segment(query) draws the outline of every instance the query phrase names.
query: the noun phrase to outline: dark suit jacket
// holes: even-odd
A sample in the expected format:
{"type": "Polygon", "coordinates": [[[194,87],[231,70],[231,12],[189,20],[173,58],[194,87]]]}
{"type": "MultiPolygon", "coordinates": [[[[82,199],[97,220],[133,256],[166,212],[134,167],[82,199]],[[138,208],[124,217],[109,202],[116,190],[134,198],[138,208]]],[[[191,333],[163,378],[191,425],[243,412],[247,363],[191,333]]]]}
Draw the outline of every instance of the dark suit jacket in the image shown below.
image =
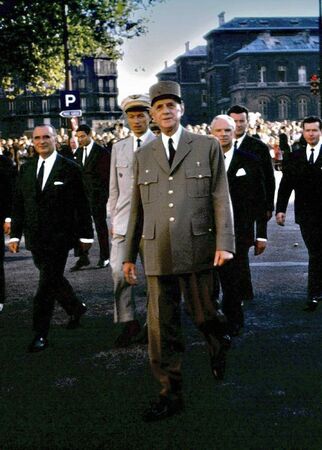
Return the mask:
{"type": "Polygon", "coordinates": [[[11,237],[20,238],[24,232],[26,244],[28,250],[47,249],[58,251],[72,248],[78,238],[93,238],[93,232],[89,205],[85,193],[80,170],[77,164],[58,155],[44,189],[40,192],[36,182],[37,158],[33,158],[22,166],[18,176],[16,190],[14,198],[11,231],[11,237]]]}
{"type": "Polygon", "coordinates": [[[14,186],[15,172],[14,167],[12,161],[8,158],[4,156],[0,155],[0,224],[2,224],[6,217],[11,217],[11,210],[13,190],[14,186]]]}
{"type": "Polygon", "coordinates": [[[96,206],[106,206],[109,194],[109,184],[110,162],[110,152],[94,142],[94,143],[89,156],[86,161],[85,166],[82,165],[83,150],[80,148],[77,149],[75,154],[76,158],[75,159],[81,168],[85,189],[87,195],[92,209],[96,206]]]}
{"type": "Polygon", "coordinates": [[[274,204],[275,182],[274,171],[270,154],[269,149],[265,143],[260,140],[246,134],[239,148],[240,151],[251,153],[257,155],[261,162],[264,178],[265,187],[266,195],[266,211],[274,211],[274,204]]]}
{"type": "Polygon", "coordinates": [[[255,237],[267,238],[266,198],[263,171],[258,157],[254,154],[243,152],[238,149],[235,151],[227,173],[231,198],[233,207],[236,242],[243,242],[251,246],[255,237]],[[254,226],[256,222],[256,236],[254,236],[254,226]]]}
{"type": "Polygon", "coordinates": [[[296,223],[306,222],[310,219],[322,223],[322,145],[316,162],[312,165],[308,164],[306,153],[306,142],[305,145],[296,144],[293,148],[293,152],[289,154],[289,158],[285,163],[283,167],[283,174],[279,188],[276,209],[276,213],[282,212],[285,213],[292,190],[295,190],[295,219],[296,223]]]}

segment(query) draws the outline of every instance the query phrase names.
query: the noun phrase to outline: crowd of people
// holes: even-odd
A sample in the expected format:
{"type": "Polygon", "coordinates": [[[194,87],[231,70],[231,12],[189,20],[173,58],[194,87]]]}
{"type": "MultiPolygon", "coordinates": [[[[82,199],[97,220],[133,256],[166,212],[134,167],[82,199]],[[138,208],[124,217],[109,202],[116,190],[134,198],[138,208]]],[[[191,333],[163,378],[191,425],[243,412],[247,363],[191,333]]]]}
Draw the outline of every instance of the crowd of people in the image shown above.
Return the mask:
{"type": "MultiPolygon", "coordinates": [[[[290,193],[295,190],[295,220],[299,225],[309,256],[307,311],[314,312],[322,298],[322,233],[321,229],[322,163],[322,123],[319,117],[307,117],[301,122],[267,122],[240,105],[233,105],[226,113],[215,116],[210,125],[181,126],[184,109],[179,84],[171,81],[162,81],[150,86],[149,95],[132,95],[123,100],[121,106],[127,126],[118,122],[112,131],[97,135],[85,124],[80,125],[71,138],[47,124],[36,125],[31,138],[2,141],[0,161],[1,181],[4,181],[0,213],[5,233],[10,233],[9,250],[14,253],[18,252],[22,234],[39,272],[39,282],[33,305],[33,329],[35,333],[27,351],[33,353],[45,350],[49,346],[48,335],[56,300],[69,315],[68,328],[77,328],[88,307],[76,295],[63,272],[71,248],[79,258],[72,271],[81,270],[90,264],[89,251],[94,238],[93,222],[100,248],[99,268],[111,267],[114,286],[114,322],[123,324],[122,332],[115,341],[115,348],[127,347],[138,342],[147,342],[152,373],[160,385],[159,398],[142,414],[146,422],[161,420],[181,412],[184,407],[181,364],[184,347],[181,331],[180,313],[182,297],[187,310],[208,345],[211,372],[215,380],[223,380],[226,368],[226,356],[233,338],[239,335],[244,325],[243,303],[254,297],[248,253],[254,245],[256,255],[264,253],[267,243],[267,223],[275,213],[277,225],[284,226],[290,193]],[[133,286],[137,283],[136,261],[139,254],[142,260],[147,284],[147,323],[140,323],[136,310],[133,286]],[[274,166],[283,174],[274,207],[275,187],[274,166]],[[110,231],[107,226],[106,209],[110,210],[110,231]]],[[[0,306],[4,304],[3,237],[2,233],[0,283],[0,306]]]]}

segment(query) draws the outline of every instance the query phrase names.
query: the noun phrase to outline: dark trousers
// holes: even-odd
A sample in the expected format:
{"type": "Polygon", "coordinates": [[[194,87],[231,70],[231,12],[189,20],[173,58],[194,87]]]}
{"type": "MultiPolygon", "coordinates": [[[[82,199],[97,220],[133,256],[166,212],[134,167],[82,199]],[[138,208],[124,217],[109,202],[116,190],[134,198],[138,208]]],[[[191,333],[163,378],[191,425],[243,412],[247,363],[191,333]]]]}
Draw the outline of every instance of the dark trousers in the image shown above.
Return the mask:
{"type": "Polygon", "coordinates": [[[313,222],[308,220],[300,224],[300,228],[303,239],[308,251],[309,258],[308,273],[308,296],[310,299],[313,297],[322,295],[322,230],[321,223],[313,222]]]}
{"type": "Polygon", "coordinates": [[[184,295],[185,305],[189,314],[206,339],[211,356],[217,355],[220,349],[220,339],[227,331],[227,322],[225,317],[213,302],[214,278],[212,269],[200,272],[179,275],[159,276],[147,276],[147,281],[149,293],[148,306],[149,359],[153,374],[161,385],[160,395],[175,398],[181,396],[182,386],[182,380],[181,365],[184,348],[181,330],[181,296],[184,295]]]}
{"type": "Polygon", "coordinates": [[[0,303],[4,303],[5,297],[5,283],[4,264],[4,249],[5,251],[4,242],[4,235],[1,229],[0,231],[0,303]]]}
{"type": "MultiPolygon", "coordinates": [[[[100,206],[91,207],[91,214],[94,222],[98,240],[100,251],[100,259],[105,260],[110,258],[109,239],[109,235],[107,223],[106,205],[98,205],[100,206]]],[[[79,256],[80,257],[85,254],[88,255],[88,250],[85,251],[78,247],[75,252],[75,256],[79,256]]]]}
{"type": "Polygon", "coordinates": [[[223,295],[222,300],[222,309],[228,320],[231,324],[244,325],[244,317],[242,307],[242,302],[245,298],[245,292],[252,293],[252,288],[248,254],[249,252],[249,244],[236,243],[236,252],[234,258],[222,266],[217,269],[223,295]]]}
{"type": "Polygon", "coordinates": [[[34,298],[33,307],[33,330],[39,335],[46,337],[48,333],[55,303],[55,299],[61,305],[68,315],[72,315],[78,310],[80,303],[75,294],[70,284],[64,276],[64,271],[68,255],[68,250],[62,250],[59,252],[40,250],[38,251],[32,251],[33,260],[35,265],[39,271],[39,282],[37,291],[34,298]]]}

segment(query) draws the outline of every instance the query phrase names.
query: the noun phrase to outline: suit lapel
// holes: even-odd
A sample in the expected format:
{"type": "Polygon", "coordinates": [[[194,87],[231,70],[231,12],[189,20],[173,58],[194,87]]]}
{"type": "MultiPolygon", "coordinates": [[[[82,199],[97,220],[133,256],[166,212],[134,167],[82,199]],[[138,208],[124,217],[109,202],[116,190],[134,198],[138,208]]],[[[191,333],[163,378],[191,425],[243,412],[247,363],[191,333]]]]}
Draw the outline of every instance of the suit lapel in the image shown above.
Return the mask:
{"type": "Polygon", "coordinates": [[[193,140],[189,133],[184,130],[183,129],[179,142],[171,168],[171,172],[173,172],[191,150],[192,149],[191,145],[190,145],[193,140]]]}
{"type": "Polygon", "coordinates": [[[233,156],[227,172],[228,177],[231,178],[235,176],[240,165],[240,162],[241,158],[238,150],[235,150],[233,156]]]}
{"type": "Polygon", "coordinates": [[[160,167],[168,174],[170,173],[170,169],[168,159],[167,160],[165,149],[161,137],[159,137],[153,144],[154,156],[160,167]]]}
{"type": "Polygon", "coordinates": [[[57,154],[56,159],[48,178],[42,192],[43,192],[50,187],[50,186],[57,176],[58,172],[60,172],[60,171],[62,164],[62,158],[61,156],[57,154]]]}

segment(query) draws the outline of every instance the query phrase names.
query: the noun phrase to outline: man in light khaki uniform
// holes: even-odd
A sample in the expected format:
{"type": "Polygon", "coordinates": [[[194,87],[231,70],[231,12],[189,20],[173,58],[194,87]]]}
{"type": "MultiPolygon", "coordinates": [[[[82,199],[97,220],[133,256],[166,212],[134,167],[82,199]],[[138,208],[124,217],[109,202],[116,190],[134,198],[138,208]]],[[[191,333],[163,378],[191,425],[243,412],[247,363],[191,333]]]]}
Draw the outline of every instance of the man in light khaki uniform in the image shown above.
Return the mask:
{"type": "Polygon", "coordinates": [[[152,117],[161,130],[160,136],[135,154],[134,175],[134,185],[129,224],[126,236],[126,251],[123,269],[129,283],[136,283],[135,261],[142,235],[144,250],[144,261],[149,293],[148,310],[149,356],[153,373],[161,385],[159,400],[146,410],[143,417],[147,421],[161,420],[183,410],[181,364],[183,348],[180,323],[180,305],[182,293],[190,314],[207,341],[211,358],[211,371],[216,379],[223,379],[225,365],[225,345],[226,321],[224,315],[215,306],[213,300],[213,265],[220,266],[233,257],[234,245],[233,217],[222,150],[218,141],[211,137],[193,134],[183,129],[180,123],[184,110],[179,84],[169,81],[162,81],[150,87],[151,109],[152,117]]]}
{"type": "Polygon", "coordinates": [[[133,162],[134,154],[138,148],[150,142],[156,138],[149,128],[150,118],[149,112],[150,106],[150,98],[146,95],[132,95],[122,100],[121,107],[127,119],[132,135],[117,142],[112,148],[110,172],[109,205],[111,217],[112,235],[110,261],[114,285],[114,322],[124,324],[123,330],[115,342],[116,347],[127,347],[136,339],[140,331],[140,325],[135,313],[134,287],[125,281],[122,266],[124,260],[125,242],[125,236],[130,213],[130,204],[133,186],[133,162]]]}

